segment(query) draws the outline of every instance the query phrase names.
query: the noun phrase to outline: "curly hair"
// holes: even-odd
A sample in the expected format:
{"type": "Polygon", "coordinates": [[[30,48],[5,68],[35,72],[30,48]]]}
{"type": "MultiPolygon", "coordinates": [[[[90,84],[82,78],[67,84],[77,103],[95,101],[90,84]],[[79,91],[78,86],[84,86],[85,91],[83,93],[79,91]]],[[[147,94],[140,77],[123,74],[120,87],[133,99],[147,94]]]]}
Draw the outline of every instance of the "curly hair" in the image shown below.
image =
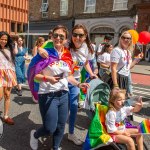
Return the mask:
{"type": "MultiPolygon", "coordinates": [[[[4,31],[1,31],[0,34],[0,38],[4,35],[8,36],[7,37],[7,42],[5,46],[5,48],[8,48],[10,50],[11,56],[13,63],[15,62],[14,59],[15,61],[15,56],[13,52],[13,49],[14,45],[13,41],[8,33],[4,31]]],[[[1,45],[0,46],[0,50],[9,62],[10,60],[10,59],[5,52],[4,50],[3,52],[1,45]]]]}

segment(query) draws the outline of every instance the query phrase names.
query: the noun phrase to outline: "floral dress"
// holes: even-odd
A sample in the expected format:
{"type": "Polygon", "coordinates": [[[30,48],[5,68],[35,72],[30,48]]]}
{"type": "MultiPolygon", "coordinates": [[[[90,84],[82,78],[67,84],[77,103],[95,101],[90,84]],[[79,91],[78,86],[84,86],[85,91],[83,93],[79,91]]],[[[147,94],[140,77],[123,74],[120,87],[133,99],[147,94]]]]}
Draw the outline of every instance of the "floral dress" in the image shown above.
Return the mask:
{"type": "Polygon", "coordinates": [[[26,81],[25,74],[25,58],[24,57],[27,52],[27,49],[25,48],[21,48],[23,49],[18,48],[18,52],[15,57],[15,67],[16,71],[17,81],[18,84],[23,83],[26,81]]]}
{"type": "Polygon", "coordinates": [[[5,54],[9,57],[9,60],[7,60],[7,59],[1,51],[0,52],[0,62],[1,60],[0,65],[0,87],[12,87],[17,85],[16,79],[15,68],[13,61],[12,63],[11,55],[10,51],[8,49],[4,49],[5,54]]]}

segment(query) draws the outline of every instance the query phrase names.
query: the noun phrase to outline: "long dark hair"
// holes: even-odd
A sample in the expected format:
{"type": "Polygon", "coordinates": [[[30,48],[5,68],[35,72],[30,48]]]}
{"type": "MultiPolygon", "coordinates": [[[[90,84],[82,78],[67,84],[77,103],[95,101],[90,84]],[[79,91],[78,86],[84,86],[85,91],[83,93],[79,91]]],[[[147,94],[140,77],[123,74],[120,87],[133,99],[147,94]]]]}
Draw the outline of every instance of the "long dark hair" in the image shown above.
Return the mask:
{"type": "Polygon", "coordinates": [[[107,52],[108,54],[108,49],[112,44],[109,43],[105,43],[100,54],[102,55],[103,53],[107,52]]]}
{"type": "MultiPolygon", "coordinates": [[[[13,48],[13,42],[11,38],[10,37],[10,36],[7,32],[3,31],[1,31],[0,34],[0,38],[4,35],[8,36],[7,37],[7,42],[5,46],[6,49],[7,47],[10,51],[13,64],[14,63],[15,57],[13,51],[14,46],[13,48]]],[[[5,52],[4,50],[3,52],[1,45],[0,46],[0,50],[4,56],[5,56],[8,61],[12,61],[10,59],[5,52]]]]}
{"type": "MultiPolygon", "coordinates": [[[[83,29],[84,33],[86,36],[86,37],[85,41],[90,52],[92,55],[94,52],[93,47],[88,35],[88,32],[86,28],[83,24],[77,24],[73,27],[72,32],[73,33],[75,29],[83,29]]],[[[73,50],[76,50],[76,48],[72,40],[72,39],[71,37],[70,48],[73,48],[73,50]]]]}

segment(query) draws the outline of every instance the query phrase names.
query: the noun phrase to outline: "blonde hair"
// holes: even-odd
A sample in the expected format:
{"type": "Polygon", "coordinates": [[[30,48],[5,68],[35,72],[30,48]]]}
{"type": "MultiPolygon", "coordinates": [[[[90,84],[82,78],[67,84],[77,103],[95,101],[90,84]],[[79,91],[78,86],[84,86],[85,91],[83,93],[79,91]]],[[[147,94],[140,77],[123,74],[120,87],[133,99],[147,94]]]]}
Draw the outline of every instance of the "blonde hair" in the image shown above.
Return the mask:
{"type": "Polygon", "coordinates": [[[121,34],[121,35],[119,39],[119,45],[117,46],[121,47],[121,39],[125,34],[129,34],[131,37],[131,40],[127,49],[127,50],[131,50],[132,51],[134,49],[133,46],[134,45],[132,41],[132,35],[129,33],[131,32],[125,31],[121,34]]]}
{"type": "Polygon", "coordinates": [[[114,107],[114,103],[116,100],[116,99],[120,98],[120,94],[122,94],[126,95],[126,90],[121,89],[120,91],[114,94],[113,91],[111,92],[108,105],[109,109],[109,110],[113,110],[116,111],[116,108],[114,107]]]}

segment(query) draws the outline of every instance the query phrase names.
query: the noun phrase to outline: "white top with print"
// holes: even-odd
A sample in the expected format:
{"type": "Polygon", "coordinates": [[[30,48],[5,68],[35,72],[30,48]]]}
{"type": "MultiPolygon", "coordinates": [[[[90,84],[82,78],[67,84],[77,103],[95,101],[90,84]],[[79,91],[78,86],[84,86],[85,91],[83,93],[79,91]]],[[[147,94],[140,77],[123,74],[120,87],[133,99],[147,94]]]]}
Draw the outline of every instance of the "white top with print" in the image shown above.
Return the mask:
{"type": "Polygon", "coordinates": [[[69,68],[67,63],[61,60],[57,61],[56,61],[50,64],[42,71],[43,75],[47,75],[52,76],[58,75],[62,73],[63,73],[63,75],[62,79],[58,80],[60,81],[54,84],[49,83],[51,82],[40,82],[40,86],[39,89],[38,94],[43,94],[51,92],[63,90],[67,90],[68,92],[68,82],[67,78],[70,71],[71,72],[69,68]]]}
{"type": "Polygon", "coordinates": [[[80,74],[84,65],[86,64],[84,63],[88,60],[90,60],[91,56],[89,53],[89,51],[86,43],[83,43],[81,47],[79,49],[75,49],[77,50],[75,51],[71,49],[71,51],[70,49],[72,57],[74,66],[75,66],[74,70],[74,74],[73,75],[76,79],[80,78],[81,75],[80,74]]]}
{"type": "Polygon", "coordinates": [[[132,63],[131,53],[128,49],[128,53],[127,54],[127,50],[124,50],[118,47],[117,47],[113,49],[110,56],[111,62],[113,62],[118,63],[117,70],[120,70],[118,73],[125,76],[129,76],[131,63],[132,63]]]}
{"type": "Polygon", "coordinates": [[[118,111],[109,110],[106,115],[106,120],[105,125],[106,123],[107,131],[108,133],[112,133],[116,131],[116,130],[120,130],[124,131],[125,129],[125,122],[124,122],[126,117],[132,114],[131,110],[134,108],[131,106],[125,106],[123,107],[118,111]]]}

